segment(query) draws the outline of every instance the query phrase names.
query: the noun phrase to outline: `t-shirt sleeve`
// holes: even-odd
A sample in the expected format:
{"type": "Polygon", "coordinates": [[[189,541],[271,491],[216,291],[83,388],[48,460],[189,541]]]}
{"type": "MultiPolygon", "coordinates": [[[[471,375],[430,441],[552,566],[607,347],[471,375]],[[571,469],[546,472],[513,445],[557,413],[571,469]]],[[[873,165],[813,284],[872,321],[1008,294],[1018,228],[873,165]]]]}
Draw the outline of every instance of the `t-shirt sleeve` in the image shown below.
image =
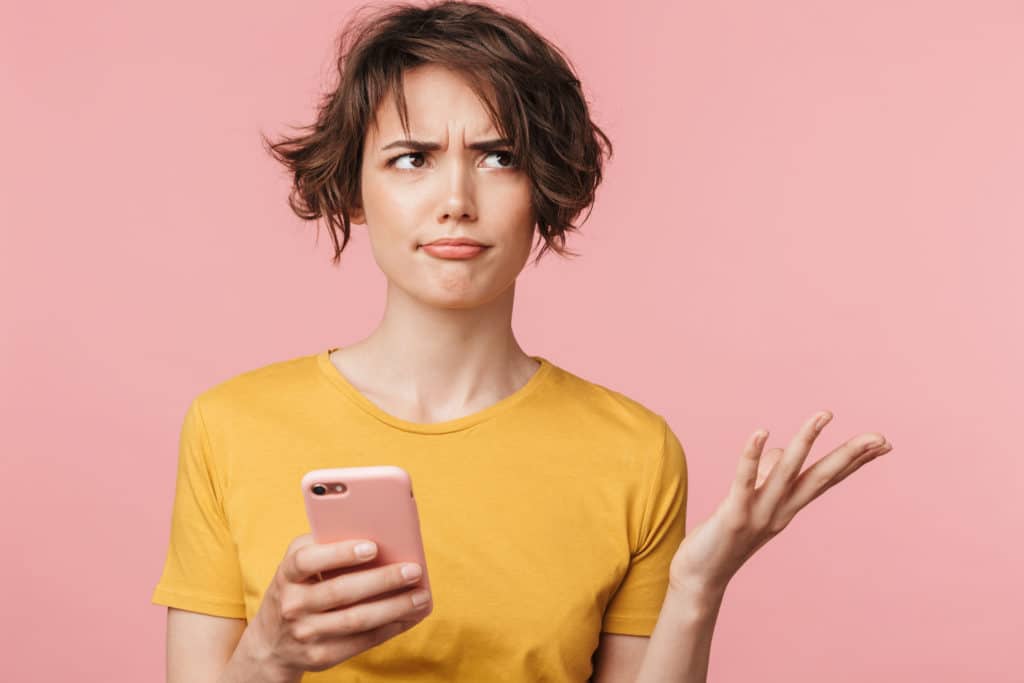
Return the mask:
{"type": "Polygon", "coordinates": [[[170,532],[170,540],[163,572],[152,596],[151,603],[224,617],[245,618],[244,595],[236,548],[224,513],[224,483],[222,472],[211,451],[209,438],[197,397],[188,409],[180,434],[178,465],[170,532]]]}
{"type": "Polygon", "coordinates": [[[663,419],[664,430],[661,453],[647,469],[650,477],[637,544],[632,551],[629,568],[617,591],[611,599],[606,609],[602,627],[602,632],[647,636],[653,632],[668,587],[670,563],[685,535],[685,525],[687,494],[687,465],[684,451],[677,437],[663,419]]]}

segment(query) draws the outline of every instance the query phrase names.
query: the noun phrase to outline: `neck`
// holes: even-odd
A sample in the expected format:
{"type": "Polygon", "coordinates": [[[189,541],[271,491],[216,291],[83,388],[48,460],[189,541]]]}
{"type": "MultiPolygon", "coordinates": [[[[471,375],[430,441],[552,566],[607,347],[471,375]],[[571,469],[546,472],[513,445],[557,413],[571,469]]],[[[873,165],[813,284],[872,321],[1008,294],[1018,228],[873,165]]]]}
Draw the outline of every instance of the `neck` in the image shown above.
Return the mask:
{"type": "Polygon", "coordinates": [[[515,282],[492,300],[471,308],[447,308],[426,304],[388,282],[386,309],[380,324],[367,338],[342,350],[346,358],[346,374],[357,383],[361,383],[375,393],[427,412],[454,413],[491,404],[513,393],[528,381],[538,366],[519,346],[511,327],[515,282]]]}

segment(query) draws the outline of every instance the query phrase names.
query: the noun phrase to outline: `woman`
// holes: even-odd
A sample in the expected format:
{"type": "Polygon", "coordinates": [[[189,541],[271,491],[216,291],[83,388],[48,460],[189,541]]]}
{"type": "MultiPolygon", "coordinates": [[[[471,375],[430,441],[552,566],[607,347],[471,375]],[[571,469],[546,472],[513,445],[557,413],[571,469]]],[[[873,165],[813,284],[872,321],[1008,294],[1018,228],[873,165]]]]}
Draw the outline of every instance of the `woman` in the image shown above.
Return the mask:
{"type": "Polygon", "coordinates": [[[802,463],[821,425],[816,414],[787,447],[760,456],[766,434],[755,433],[745,448],[733,488],[713,516],[684,538],[687,484],[684,450],[664,419],[635,401],[523,351],[510,328],[516,282],[535,241],[562,254],[572,219],[592,205],[609,140],[590,120],[579,82],[559,52],[523,22],[483,5],[447,2],[426,7],[394,6],[343,31],[338,82],[306,134],[270,145],[270,151],[295,174],[291,206],[306,219],[327,218],[338,262],[354,225],[364,226],[376,261],[387,278],[387,302],[381,324],[362,341],[245,372],[202,393],[190,406],[183,425],[170,550],[153,602],[168,606],[168,680],[173,681],[412,681],[704,681],[714,621],[728,582],[745,560],[818,494],[887,449],[880,435],[860,434],[800,475],[802,463]],[[391,565],[317,581],[317,573],[368,561],[355,553],[360,539],[322,546],[311,541],[297,482],[310,468],[400,464],[414,480],[433,595],[417,589],[419,574],[391,565]],[[370,599],[398,588],[406,589],[390,598],[370,599]]]}

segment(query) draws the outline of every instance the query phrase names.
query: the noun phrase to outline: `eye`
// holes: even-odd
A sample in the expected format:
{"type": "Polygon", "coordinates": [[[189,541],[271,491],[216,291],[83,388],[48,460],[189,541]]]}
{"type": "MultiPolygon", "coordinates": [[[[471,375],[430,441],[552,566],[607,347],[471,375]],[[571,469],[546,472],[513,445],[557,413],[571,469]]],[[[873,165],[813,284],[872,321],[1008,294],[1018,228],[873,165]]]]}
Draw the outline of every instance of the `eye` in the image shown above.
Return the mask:
{"type": "MultiPolygon", "coordinates": [[[[423,152],[413,152],[403,154],[392,158],[387,161],[387,166],[397,168],[401,170],[411,170],[423,168],[425,161],[423,152]],[[398,162],[406,157],[410,157],[412,161],[419,160],[419,164],[413,163],[412,167],[398,165],[398,162]]],[[[505,162],[499,162],[498,168],[513,168],[516,166],[511,150],[498,150],[487,154],[488,157],[494,156],[503,157],[505,162]]]]}
{"type": "MultiPolygon", "coordinates": [[[[424,154],[420,152],[413,152],[404,154],[391,158],[387,163],[388,166],[394,166],[397,168],[401,168],[406,169],[406,167],[400,167],[396,165],[396,162],[406,157],[416,157],[422,160],[424,154]]],[[[420,168],[422,167],[416,164],[413,168],[420,168]]]]}
{"type": "Polygon", "coordinates": [[[498,166],[501,168],[514,168],[515,166],[514,158],[513,158],[511,150],[500,150],[489,153],[488,156],[504,156],[506,159],[506,164],[498,166]]]}

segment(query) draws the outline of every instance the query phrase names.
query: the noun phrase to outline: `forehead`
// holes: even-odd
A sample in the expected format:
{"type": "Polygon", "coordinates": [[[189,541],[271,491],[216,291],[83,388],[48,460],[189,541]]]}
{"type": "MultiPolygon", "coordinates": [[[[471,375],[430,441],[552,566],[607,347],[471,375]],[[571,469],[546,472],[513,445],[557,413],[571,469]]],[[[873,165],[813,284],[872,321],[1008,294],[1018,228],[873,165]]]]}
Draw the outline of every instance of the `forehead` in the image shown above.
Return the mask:
{"type": "MultiPolygon", "coordinates": [[[[412,137],[436,140],[445,140],[449,132],[465,135],[466,140],[474,140],[496,131],[485,106],[480,100],[464,76],[439,65],[427,64],[406,70],[403,76],[403,87],[408,113],[408,122],[412,137]]],[[[367,133],[370,140],[390,140],[404,137],[395,92],[383,99],[375,114],[377,130],[371,125],[367,133]]]]}

